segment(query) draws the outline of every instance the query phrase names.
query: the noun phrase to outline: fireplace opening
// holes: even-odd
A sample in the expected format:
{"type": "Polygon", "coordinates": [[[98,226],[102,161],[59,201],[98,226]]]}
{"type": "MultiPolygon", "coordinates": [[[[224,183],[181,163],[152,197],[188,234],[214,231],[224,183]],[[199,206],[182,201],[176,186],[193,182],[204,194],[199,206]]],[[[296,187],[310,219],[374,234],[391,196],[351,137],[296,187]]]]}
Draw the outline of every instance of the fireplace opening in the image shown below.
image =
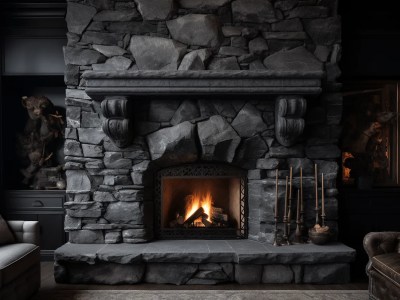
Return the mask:
{"type": "Polygon", "coordinates": [[[159,172],[157,181],[158,191],[157,204],[158,234],[159,238],[188,238],[203,239],[226,238],[246,238],[246,228],[245,215],[246,209],[245,176],[242,171],[229,166],[207,165],[190,165],[165,169],[159,172]]]}

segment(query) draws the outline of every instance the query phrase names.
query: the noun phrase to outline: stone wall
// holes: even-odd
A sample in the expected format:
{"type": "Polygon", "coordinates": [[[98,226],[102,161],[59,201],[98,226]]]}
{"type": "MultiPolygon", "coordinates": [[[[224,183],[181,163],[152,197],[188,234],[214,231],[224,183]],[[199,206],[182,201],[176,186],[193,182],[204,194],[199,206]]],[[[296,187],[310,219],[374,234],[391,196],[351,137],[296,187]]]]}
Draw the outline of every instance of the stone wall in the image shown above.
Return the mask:
{"type": "Polygon", "coordinates": [[[270,1],[266,0],[198,0],[72,1],[68,3],[67,21],[68,27],[68,44],[64,50],[66,67],[65,80],[66,85],[67,123],[65,148],[68,201],[65,205],[66,209],[65,228],[72,243],[133,243],[147,241],[153,237],[153,176],[156,171],[167,166],[204,161],[229,163],[248,170],[249,238],[261,241],[271,241],[272,235],[275,169],[279,168],[281,199],[285,177],[290,166],[294,167],[294,186],[298,186],[299,166],[303,167],[307,225],[313,225],[313,165],[317,163],[325,178],[328,224],[335,229],[337,217],[336,180],[340,151],[337,146],[340,130],[342,99],[336,79],[341,74],[337,64],[340,58],[340,18],[336,16],[334,1],[314,0],[301,1],[295,0],[270,1]],[[211,98],[135,99],[135,137],[132,145],[122,149],[115,146],[101,129],[102,119],[99,102],[94,101],[84,93],[85,81],[80,75],[87,70],[111,71],[118,70],[292,70],[294,66],[298,72],[318,68],[326,70],[322,96],[308,100],[305,136],[293,147],[283,147],[275,140],[274,113],[274,98],[240,97],[233,99],[211,98]],[[310,63],[299,64],[303,59],[310,63]]]}

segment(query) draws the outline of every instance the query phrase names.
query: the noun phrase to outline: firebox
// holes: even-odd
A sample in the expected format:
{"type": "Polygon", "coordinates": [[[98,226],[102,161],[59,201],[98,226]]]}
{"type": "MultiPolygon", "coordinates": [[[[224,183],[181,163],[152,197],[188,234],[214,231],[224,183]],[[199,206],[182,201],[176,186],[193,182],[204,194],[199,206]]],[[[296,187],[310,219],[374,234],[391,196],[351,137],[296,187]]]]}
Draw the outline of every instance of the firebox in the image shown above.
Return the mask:
{"type": "Polygon", "coordinates": [[[208,164],[192,164],[164,169],[157,173],[156,186],[156,233],[160,239],[224,239],[247,238],[247,230],[246,217],[247,213],[246,196],[246,172],[238,168],[226,165],[208,164]]]}

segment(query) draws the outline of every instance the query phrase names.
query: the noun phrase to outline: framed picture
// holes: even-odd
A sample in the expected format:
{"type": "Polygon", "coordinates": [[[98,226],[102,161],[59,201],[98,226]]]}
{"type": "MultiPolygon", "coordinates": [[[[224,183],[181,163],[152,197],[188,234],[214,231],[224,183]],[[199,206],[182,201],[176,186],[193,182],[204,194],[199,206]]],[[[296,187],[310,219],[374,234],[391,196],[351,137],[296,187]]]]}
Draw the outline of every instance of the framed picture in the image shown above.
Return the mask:
{"type": "Polygon", "coordinates": [[[344,94],[344,108],[342,122],[343,130],[341,142],[342,156],[342,181],[344,185],[356,185],[360,188],[365,188],[381,186],[399,186],[399,103],[399,89],[400,81],[363,81],[361,82],[354,82],[345,84],[344,94]]]}

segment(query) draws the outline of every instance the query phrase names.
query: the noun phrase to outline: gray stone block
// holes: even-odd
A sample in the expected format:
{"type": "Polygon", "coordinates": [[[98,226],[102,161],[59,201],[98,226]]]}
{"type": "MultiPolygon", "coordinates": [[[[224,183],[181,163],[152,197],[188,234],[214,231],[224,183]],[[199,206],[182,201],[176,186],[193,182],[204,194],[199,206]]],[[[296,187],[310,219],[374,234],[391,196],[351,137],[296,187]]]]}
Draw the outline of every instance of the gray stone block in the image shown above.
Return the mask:
{"type": "Polygon", "coordinates": [[[183,101],[174,114],[170,122],[172,125],[176,125],[185,121],[189,121],[194,119],[200,116],[200,112],[198,107],[195,101],[193,100],[187,100],[183,101]]]}
{"type": "Polygon", "coordinates": [[[245,50],[241,48],[228,46],[221,46],[219,50],[218,55],[225,56],[237,56],[237,57],[248,54],[248,51],[245,50]]]}
{"type": "Polygon", "coordinates": [[[268,156],[271,158],[287,158],[294,157],[301,158],[305,156],[304,149],[303,145],[298,144],[292,147],[277,146],[273,146],[269,148],[268,156]]]}
{"type": "Polygon", "coordinates": [[[305,175],[312,175],[314,171],[314,162],[307,158],[288,158],[287,161],[287,166],[288,168],[292,167],[293,172],[293,176],[300,176],[300,168],[302,168],[303,177],[305,175]]]}
{"type": "Polygon", "coordinates": [[[70,128],[79,128],[81,124],[81,109],[80,107],[68,106],[66,110],[66,114],[67,126],[70,128]]]}
{"type": "Polygon", "coordinates": [[[319,45],[323,45],[330,46],[341,41],[341,22],[340,17],[336,16],[336,17],[325,18],[319,19],[313,19],[305,21],[305,27],[308,34],[314,42],[315,44],[319,45]]]}
{"type": "MultiPolygon", "coordinates": [[[[85,44],[90,44],[111,45],[118,45],[118,42],[123,40],[123,35],[118,33],[99,32],[95,31],[85,31],[82,36],[80,43],[85,44]]],[[[103,57],[106,57],[101,54],[99,54],[103,57]]],[[[97,62],[93,62],[96,63],[100,63],[101,61],[97,62]]],[[[98,53],[100,52],[94,51],[98,53]]]]}
{"type": "Polygon", "coordinates": [[[154,100],[150,102],[149,113],[149,120],[155,122],[169,122],[180,104],[180,100],[167,100],[169,101],[161,100],[154,100]]]}
{"type": "Polygon", "coordinates": [[[92,265],[80,263],[80,264],[64,264],[68,274],[68,283],[84,283],[107,284],[113,285],[120,284],[133,284],[141,282],[145,269],[145,265],[141,264],[128,265],[124,265],[112,263],[100,263],[102,262],[92,265]]]}
{"type": "Polygon", "coordinates": [[[144,20],[166,20],[171,17],[175,10],[175,5],[174,0],[167,0],[163,1],[153,0],[137,0],[138,9],[144,20]]]}
{"type": "Polygon", "coordinates": [[[104,155],[104,165],[109,169],[130,169],[132,166],[132,161],[131,159],[123,158],[123,153],[121,152],[105,152],[104,155]]]}
{"type": "Polygon", "coordinates": [[[64,144],[64,154],[68,156],[83,156],[83,152],[81,146],[81,145],[78,141],[74,140],[67,139],[64,144]]]}
{"type": "Polygon", "coordinates": [[[261,265],[246,265],[236,264],[235,267],[235,281],[239,283],[240,284],[257,284],[261,282],[262,275],[263,271],[263,266],[261,265]]]}
{"type": "Polygon", "coordinates": [[[290,266],[288,265],[264,265],[262,279],[262,283],[269,283],[276,284],[287,283],[291,283],[293,282],[294,276],[293,272],[290,266]]]}
{"type": "Polygon", "coordinates": [[[199,14],[190,14],[166,22],[171,35],[173,39],[185,44],[194,46],[215,47],[221,42],[220,30],[219,21],[217,17],[213,15],[199,14]]]}
{"type": "Polygon", "coordinates": [[[101,128],[78,128],[78,132],[79,140],[82,143],[98,145],[102,142],[105,136],[105,135],[101,128]]]}
{"type": "Polygon", "coordinates": [[[114,197],[111,192],[99,191],[95,191],[93,194],[93,201],[102,202],[113,202],[117,201],[114,197]]]}
{"type": "Polygon", "coordinates": [[[77,230],[73,231],[69,231],[69,242],[79,244],[103,244],[104,242],[104,237],[102,231],[98,230],[94,231],[95,230],[77,230]]]}
{"type": "Polygon", "coordinates": [[[127,229],[122,231],[122,236],[124,244],[125,243],[142,243],[147,242],[150,238],[149,233],[148,235],[148,230],[144,229],[127,229]]]}
{"type": "Polygon", "coordinates": [[[102,45],[98,45],[94,44],[93,46],[92,44],[93,49],[108,57],[119,56],[126,54],[127,52],[126,50],[120,47],[114,45],[112,46],[102,45]]]}
{"type": "Polygon", "coordinates": [[[113,244],[120,243],[122,240],[121,232],[119,231],[106,231],[105,236],[105,243],[108,244],[113,244]]]}
{"type": "Polygon", "coordinates": [[[77,3],[72,2],[68,2],[67,7],[67,12],[65,20],[66,20],[68,31],[77,34],[81,34],[86,28],[96,13],[96,9],[94,7],[77,3]]]}
{"type": "Polygon", "coordinates": [[[299,20],[301,19],[295,18],[297,19],[293,19],[285,20],[271,24],[271,27],[272,31],[283,32],[299,32],[303,31],[303,26],[301,21],[299,20]]]}
{"type": "Polygon", "coordinates": [[[103,157],[103,149],[102,145],[101,145],[82,144],[81,144],[83,152],[84,157],[95,158],[99,157],[103,157]]]}
{"type": "Polygon", "coordinates": [[[287,18],[291,19],[292,18],[302,18],[306,19],[311,18],[324,18],[328,17],[329,13],[329,9],[327,7],[321,6],[298,6],[290,11],[288,14],[287,18]]]}
{"type": "Polygon", "coordinates": [[[170,39],[155,37],[133,35],[131,39],[129,48],[134,58],[139,69],[143,70],[177,70],[181,59],[186,51],[186,47],[179,43],[170,39]]]}
{"type": "Polygon", "coordinates": [[[206,160],[214,160],[221,161],[232,162],[237,148],[239,144],[241,139],[229,124],[223,117],[219,116],[211,116],[209,120],[202,122],[198,123],[198,135],[200,140],[200,144],[202,148],[202,158],[206,160]]]}
{"type": "Polygon", "coordinates": [[[114,193],[115,198],[119,200],[120,201],[128,202],[143,201],[144,199],[144,195],[143,190],[125,189],[121,190],[118,190],[120,191],[114,193]]]}
{"type": "Polygon", "coordinates": [[[232,122],[232,126],[238,133],[242,137],[250,137],[254,135],[259,132],[261,132],[267,129],[267,127],[263,121],[261,112],[251,104],[247,103],[239,112],[235,119],[232,122]]]}
{"type": "Polygon", "coordinates": [[[66,64],[64,75],[64,81],[67,86],[78,85],[79,83],[79,67],[75,65],[68,64],[67,66],[66,64]]]}
{"type": "Polygon", "coordinates": [[[250,138],[243,140],[237,149],[235,157],[233,163],[243,168],[248,169],[255,169],[256,167],[257,160],[265,155],[268,150],[268,146],[265,142],[260,136],[257,135],[250,138]]]}
{"type": "Polygon", "coordinates": [[[195,140],[195,125],[191,124],[190,122],[186,121],[175,126],[167,128],[164,128],[147,136],[147,139],[152,160],[156,160],[160,162],[168,162],[169,164],[191,162],[197,160],[198,155],[195,140]]]}
{"type": "Polygon", "coordinates": [[[65,215],[64,224],[64,230],[66,231],[73,230],[77,230],[81,229],[82,225],[81,219],[79,218],[75,218],[68,215],[65,215]]]}
{"type": "Polygon", "coordinates": [[[65,138],[66,140],[71,139],[77,140],[78,138],[77,134],[77,130],[74,128],[65,128],[65,133],[64,131],[65,138]]]}
{"type": "Polygon", "coordinates": [[[341,153],[341,152],[337,145],[316,145],[314,146],[307,146],[305,150],[306,155],[308,158],[315,159],[334,159],[340,157],[341,153]]]}
{"type": "Polygon", "coordinates": [[[148,283],[156,283],[158,284],[163,283],[167,283],[179,285],[184,284],[195,274],[198,268],[197,264],[186,264],[156,263],[148,263],[146,266],[146,272],[144,280],[148,283]]]}
{"type": "Polygon", "coordinates": [[[94,21],[105,22],[124,22],[136,20],[139,20],[141,17],[137,11],[138,10],[130,8],[132,9],[118,10],[103,10],[97,13],[93,18],[94,21]]]}
{"type": "Polygon", "coordinates": [[[274,71],[286,71],[309,72],[323,72],[323,64],[311,53],[303,47],[298,47],[294,49],[278,52],[271,55],[266,58],[263,63],[269,70],[274,71]]]}
{"type": "Polygon", "coordinates": [[[85,128],[100,128],[102,124],[101,120],[98,113],[97,113],[82,111],[81,126],[85,128]]]}
{"type": "Polygon", "coordinates": [[[230,2],[230,0],[179,0],[179,4],[181,8],[189,9],[204,10],[214,10],[220,7],[224,6],[230,2]]]}
{"type": "Polygon", "coordinates": [[[90,192],[91,188],[91,183],[86,171],[80,170],[67,170],[66,172],[67,184],[67,189],[66,187],[67,192],[75,192],[79,193],[90,192]]]}
{"type": "Polygon", "coordinates": [[[248,44],[249,50],[252,54],[253,53],[257,55],[266,55],[269,49],[266,40],[261,37],[257,37],[249,41],[249,46],[248,44]]]}
{"type": "MultiPolygon", "coordinates": [[[[236,26],[223,26],[222,28],[222,32],[225,37],[240,36],[241,36],[242,32],[242,27],[236,26]]],[[[189,1],[191,0],[187,0],[189,1]]]]}
{"type": "Polygon", "coordinates": [[[103,217],[111,223],[115,223],[119,224],[123,223],[136,224],[143,224],[144,220],[143,209],[142,205],[138,202],[117,202],[109,204],[103,217]]]}
{"type": "Polygon", "coordinates": [[[262,158],[257,160],[256,166],[258,169],[269,170],[273,170],[283,166],[285,161],[283,159],[271,158],[262,158]]]}
{"type": "Polygon", "coordinates": [[[215,280],[221,282],[227,281],[229,280],[226,274],[221,270],[200,270],[195,274],[194,278],[201,279],[215,280]]]}
{"type": "Polygon", "coordinates": [[[326,264],[304,265],[304,274],[303,281],[304,283],[323,284],[342,284],[350,282],[350,265],[346,263],[338,263],[334,264],[326,264]]]}
{"type": "Polygon", "coordinates": [[[266,22],[268,23],[276,21],[275,11],[270,1],[256,0],[236,0],[232,2],[232,13],[234,22],[241,22],[262,23],[266,22]]]}
{"type": "Polygon", "coordinates": [[[240,67],[235,57],[229,57],[227,58],[213,58],[208,67],[209,70],[240,70],[240,67]]]}

